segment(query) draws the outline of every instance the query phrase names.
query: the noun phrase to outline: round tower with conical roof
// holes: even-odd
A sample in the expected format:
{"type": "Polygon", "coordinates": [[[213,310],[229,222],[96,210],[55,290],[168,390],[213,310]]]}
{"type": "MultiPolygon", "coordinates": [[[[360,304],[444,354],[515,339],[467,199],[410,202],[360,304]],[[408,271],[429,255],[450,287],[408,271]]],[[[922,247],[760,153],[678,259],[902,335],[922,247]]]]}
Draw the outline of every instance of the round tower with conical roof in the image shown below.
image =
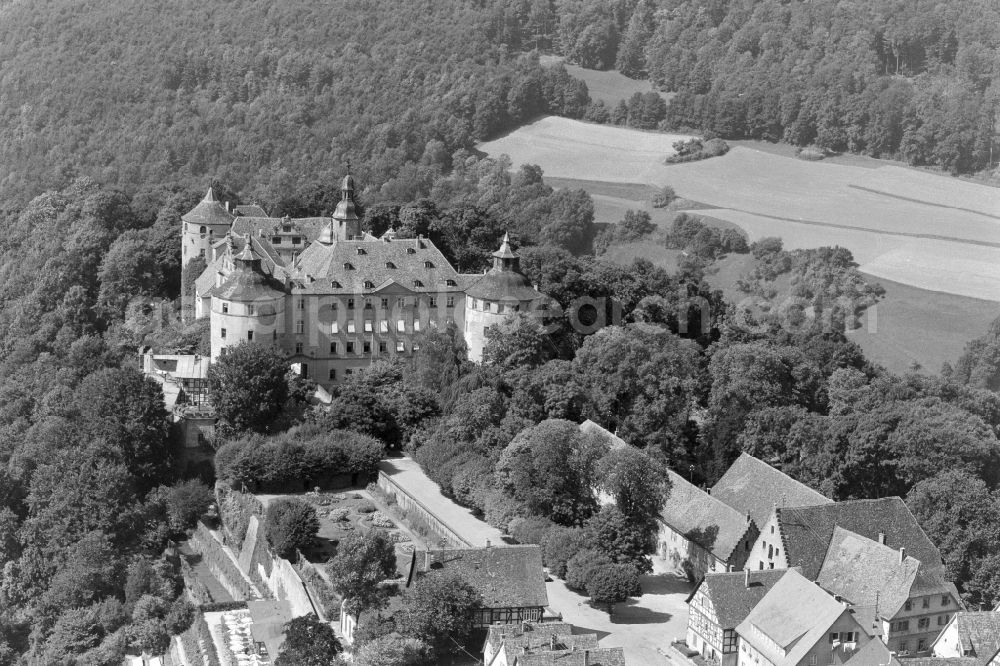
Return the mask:
{"type": "Polygon", "coordinates": [[[199,256],[203,257],[207,263],[211,261],[211,249],[213,244],[224,237],[231,228],[234,218],[225,205],[216,199],[213,189],[210,186],[205,197],[190,211],[182,216],[182,266],[199,256]]]}
{"type": "Polygon", "coordinates": [[[518,311],[530,311],[545,297],[532,286],[529,279],[520,271],[519,256],[511,247],[509,235],[505,234],[499,249],[493,253],[493,267],[466,289],[464,335],[468,348],[468,358],[475,362],[481,361],[486,341],[486,331],[492,326],[499,323],[518,311]]]}
{"type": "Polygon", "coordinates": [[[284,331],[285,290],[283,284],[266,273],[263,267],[260,255],[254,250],[252,237],[248,236],[244,238],[237,238],[237,242],[242,241],[243,247],[232,257],[233,269],[223,281],[211,291],[211,350],[213,361],[228,348],[246,341],[269,345],[281,345],[284,331]]]}

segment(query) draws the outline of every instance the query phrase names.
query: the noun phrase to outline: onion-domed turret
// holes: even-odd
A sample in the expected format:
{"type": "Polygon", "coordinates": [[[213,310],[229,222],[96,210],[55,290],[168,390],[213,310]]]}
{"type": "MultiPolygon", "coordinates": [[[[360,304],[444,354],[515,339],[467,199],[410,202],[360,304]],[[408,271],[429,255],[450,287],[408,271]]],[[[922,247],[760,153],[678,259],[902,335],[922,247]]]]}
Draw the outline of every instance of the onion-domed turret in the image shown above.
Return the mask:
{"type": "Polygon", "coordinates": [[[349,240],[361,236],[361,227],[360,220],[357,214],[354,198],[355,184],[353,177],[350,173],[350,165],[348,164],[348,171],[342,182],[341,189],[341,199],[337,206],[333,217],[337,225],[337,238],[341,240],[349,240]]]}

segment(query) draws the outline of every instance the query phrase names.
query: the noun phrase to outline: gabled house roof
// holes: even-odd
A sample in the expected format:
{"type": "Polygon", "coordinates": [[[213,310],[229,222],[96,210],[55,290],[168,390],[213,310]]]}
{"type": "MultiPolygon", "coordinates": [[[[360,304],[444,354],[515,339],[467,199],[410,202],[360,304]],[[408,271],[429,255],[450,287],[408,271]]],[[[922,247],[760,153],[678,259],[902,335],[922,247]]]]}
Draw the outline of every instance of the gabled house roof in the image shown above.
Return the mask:
{"type": "MultiPolygon", "coordinates": [[[[852,655],[845,664],[852,666],[901,666],[901,662],[892,654],[881,640],[871,640],[852,655]]],[[[912,664],[912,660],[907,660],[908,665],[912,664]]]]}
{"type": "Polygon", "coordinates": [[[783,544],[790,566],[800,566],[805,577],[815,580],[820,572],[836,526],[878,542],[880,533],[885,536],[885,545],[894,550],[905,546],[907,554],[920,561],[921,567],[915,583],[919,589],[927,589],[930,593],[937,589],[944,590],[944,565],[939,551],[926,535],[902,500],[898,496],[879,499],[851,500],[808,507],[777,508],[783,544]]]}
{"type": "Polygon", "coordinates": [[[971,612],[959,611],[951,620],[956,626],[964,655],[975,658],[978,666],[984,666],[992,661],[1000,651],[1000,611],[987,611],[971,612]]]}
{"type": "Polygon", "coordinates": [[[488,608],[500,608],[545,607],[548,603],[540,546],[535,545],[520,545],[516,546],[489,546],[485,548],[428,550],[419,566],[422,572],[443,569],[459,572],[482,595],[484,606],[488,608]]]}
{"type": "Polygon", "coordinates": [[[917,559],[838,526],[834,530],[827,553],[817,578],[816,582],[826,590],[842,597],[856,608],[856,614],[867,631],[868,622],[874,622],[876,609],[880,618],[887,619],[894,617],[909,597],[920,563],[917,559]]]}
{"type": "Polygon", "coordinates": [[[782,569],[748,570],[738,572],[724,573],[707,573],[693,593],[692,597],[701,589],[710,597],[720,627],[724,630],[736,628],[760,601],[789,570],[782,569]]]}
{"type": "Polygon", "coordinates": [[[566,650],[529,652],[516,656],[512,666],[626,666],[623,648],[619,647],[599,647],[591,649],[572,649],[566,650]]]}
{"type": "Polygon", "coordinates": [[[759,651],[777,666],[792,666],[799,663],[820,640],[825,640],[828,629],[843,615],[851,613],[847,606],[837,601],[821,588],[794,570],[788,570],[755,607],[736,629],[741,638],[759,651]],[[775,651],[770,641],[778,646],[782,652],[775,651]],[[762,640],[758,632],[771,640],[762,640]]]}
{"type": "Polygon", "coordinates": [[[726,562],[752,526],[746,514],[739,512],[695,486],[674,472],[668,470],[671,486],[668,497],[660,513],[660,520],[689,540],[706,549],[721,561],[726,562]]]}
{"type": "Polygon", "coordinates": [[[742,453],[710,491],[712,496],[742,512],[748,512],[760,530],[773,512],[774,507],[790,507],[809,506],[832,503],[829,498],[799,482],[766,463],[746,453],[742,453]]]}

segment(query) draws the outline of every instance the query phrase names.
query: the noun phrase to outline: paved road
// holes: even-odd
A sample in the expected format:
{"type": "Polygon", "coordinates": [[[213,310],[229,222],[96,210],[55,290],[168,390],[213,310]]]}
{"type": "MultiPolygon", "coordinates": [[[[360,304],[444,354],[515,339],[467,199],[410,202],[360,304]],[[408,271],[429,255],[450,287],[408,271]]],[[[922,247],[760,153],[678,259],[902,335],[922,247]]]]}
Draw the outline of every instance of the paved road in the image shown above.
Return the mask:
{"type": "Polygon", "coordinates": [[[501,532],[475,517],[470,510],[457,504],[443,495],[438,485],[429,479],[416,462],[409,458],[395,458],[382,461],[378,468],[416,499],[449,528],[475,547],[484,547],[488,539],[494,545],[503,543],[501,539],[501,532]]]}
{"type": "Polygon", "coordinates": [[[606,611],[590,607],[585,596],[569,590],[561,580],[555,579],[546,584],[550,607],[563,615],[564,620],[574,625],[574,633],[598,633],[599,645],[609,647],[624,646],[628,666],[666,666],[671,663],[662,653],[673,638],[685,636],[689,611],[685,601],[692,588],[687,581],[674,574],[661,571],[654,565],[654,574],[642,577],[643,596],[615,606],[614,612],[610,617],[606,611]]]}

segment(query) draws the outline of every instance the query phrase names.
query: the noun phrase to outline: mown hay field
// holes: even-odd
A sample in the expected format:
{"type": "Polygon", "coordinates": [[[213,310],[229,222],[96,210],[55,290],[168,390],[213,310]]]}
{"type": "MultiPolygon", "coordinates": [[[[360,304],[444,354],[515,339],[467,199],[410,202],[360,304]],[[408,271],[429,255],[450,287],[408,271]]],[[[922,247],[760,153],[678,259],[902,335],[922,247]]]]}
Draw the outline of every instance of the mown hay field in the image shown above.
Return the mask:
{"type": "MultiPolygon", "coordinates": [[[[540,64],[545,65],[552,65],[562,62],[568,73],[586,83],[591,99],[596,100],[601,100],[609,107],[613,107],[621,101],[626,100],[637,92],[642,94],[654,90],[650,81],[630,79],[616,70],[603,71],[583,68],[563,61],[562,57],[558,56],[547,55],[540,57],[540,64]]],[[[657,93],[666,101],[670,100],[674,93],[657,93]]]]}
{"type": "MultiPolygon", "coordinates": [[[[691,163],[664,165],[662,159],[673,152],[671,143],[683,137],[590,124],[549,116],[480,147],[489,154],[509,154],[515,166],[525,163],[539,164],[548,177],[606,182],[619,191],[604,189],[600,196],[621,199],[626,187],[671,185],[680,196],[714,207],[701,213],[740,225],[752,239],[779,235],[789,248],[839,245],[850,249],[863,270],[877,277],[933,291],[1000,302],[1000,217],[993,217],[1000,190],[893,165],[875,169],[824,162],[808,162],[740,145],[724,156],[691,163]]],[[[609,217],[627,206],[627,202],[604,200],[597,207],[609,217]]]]}

